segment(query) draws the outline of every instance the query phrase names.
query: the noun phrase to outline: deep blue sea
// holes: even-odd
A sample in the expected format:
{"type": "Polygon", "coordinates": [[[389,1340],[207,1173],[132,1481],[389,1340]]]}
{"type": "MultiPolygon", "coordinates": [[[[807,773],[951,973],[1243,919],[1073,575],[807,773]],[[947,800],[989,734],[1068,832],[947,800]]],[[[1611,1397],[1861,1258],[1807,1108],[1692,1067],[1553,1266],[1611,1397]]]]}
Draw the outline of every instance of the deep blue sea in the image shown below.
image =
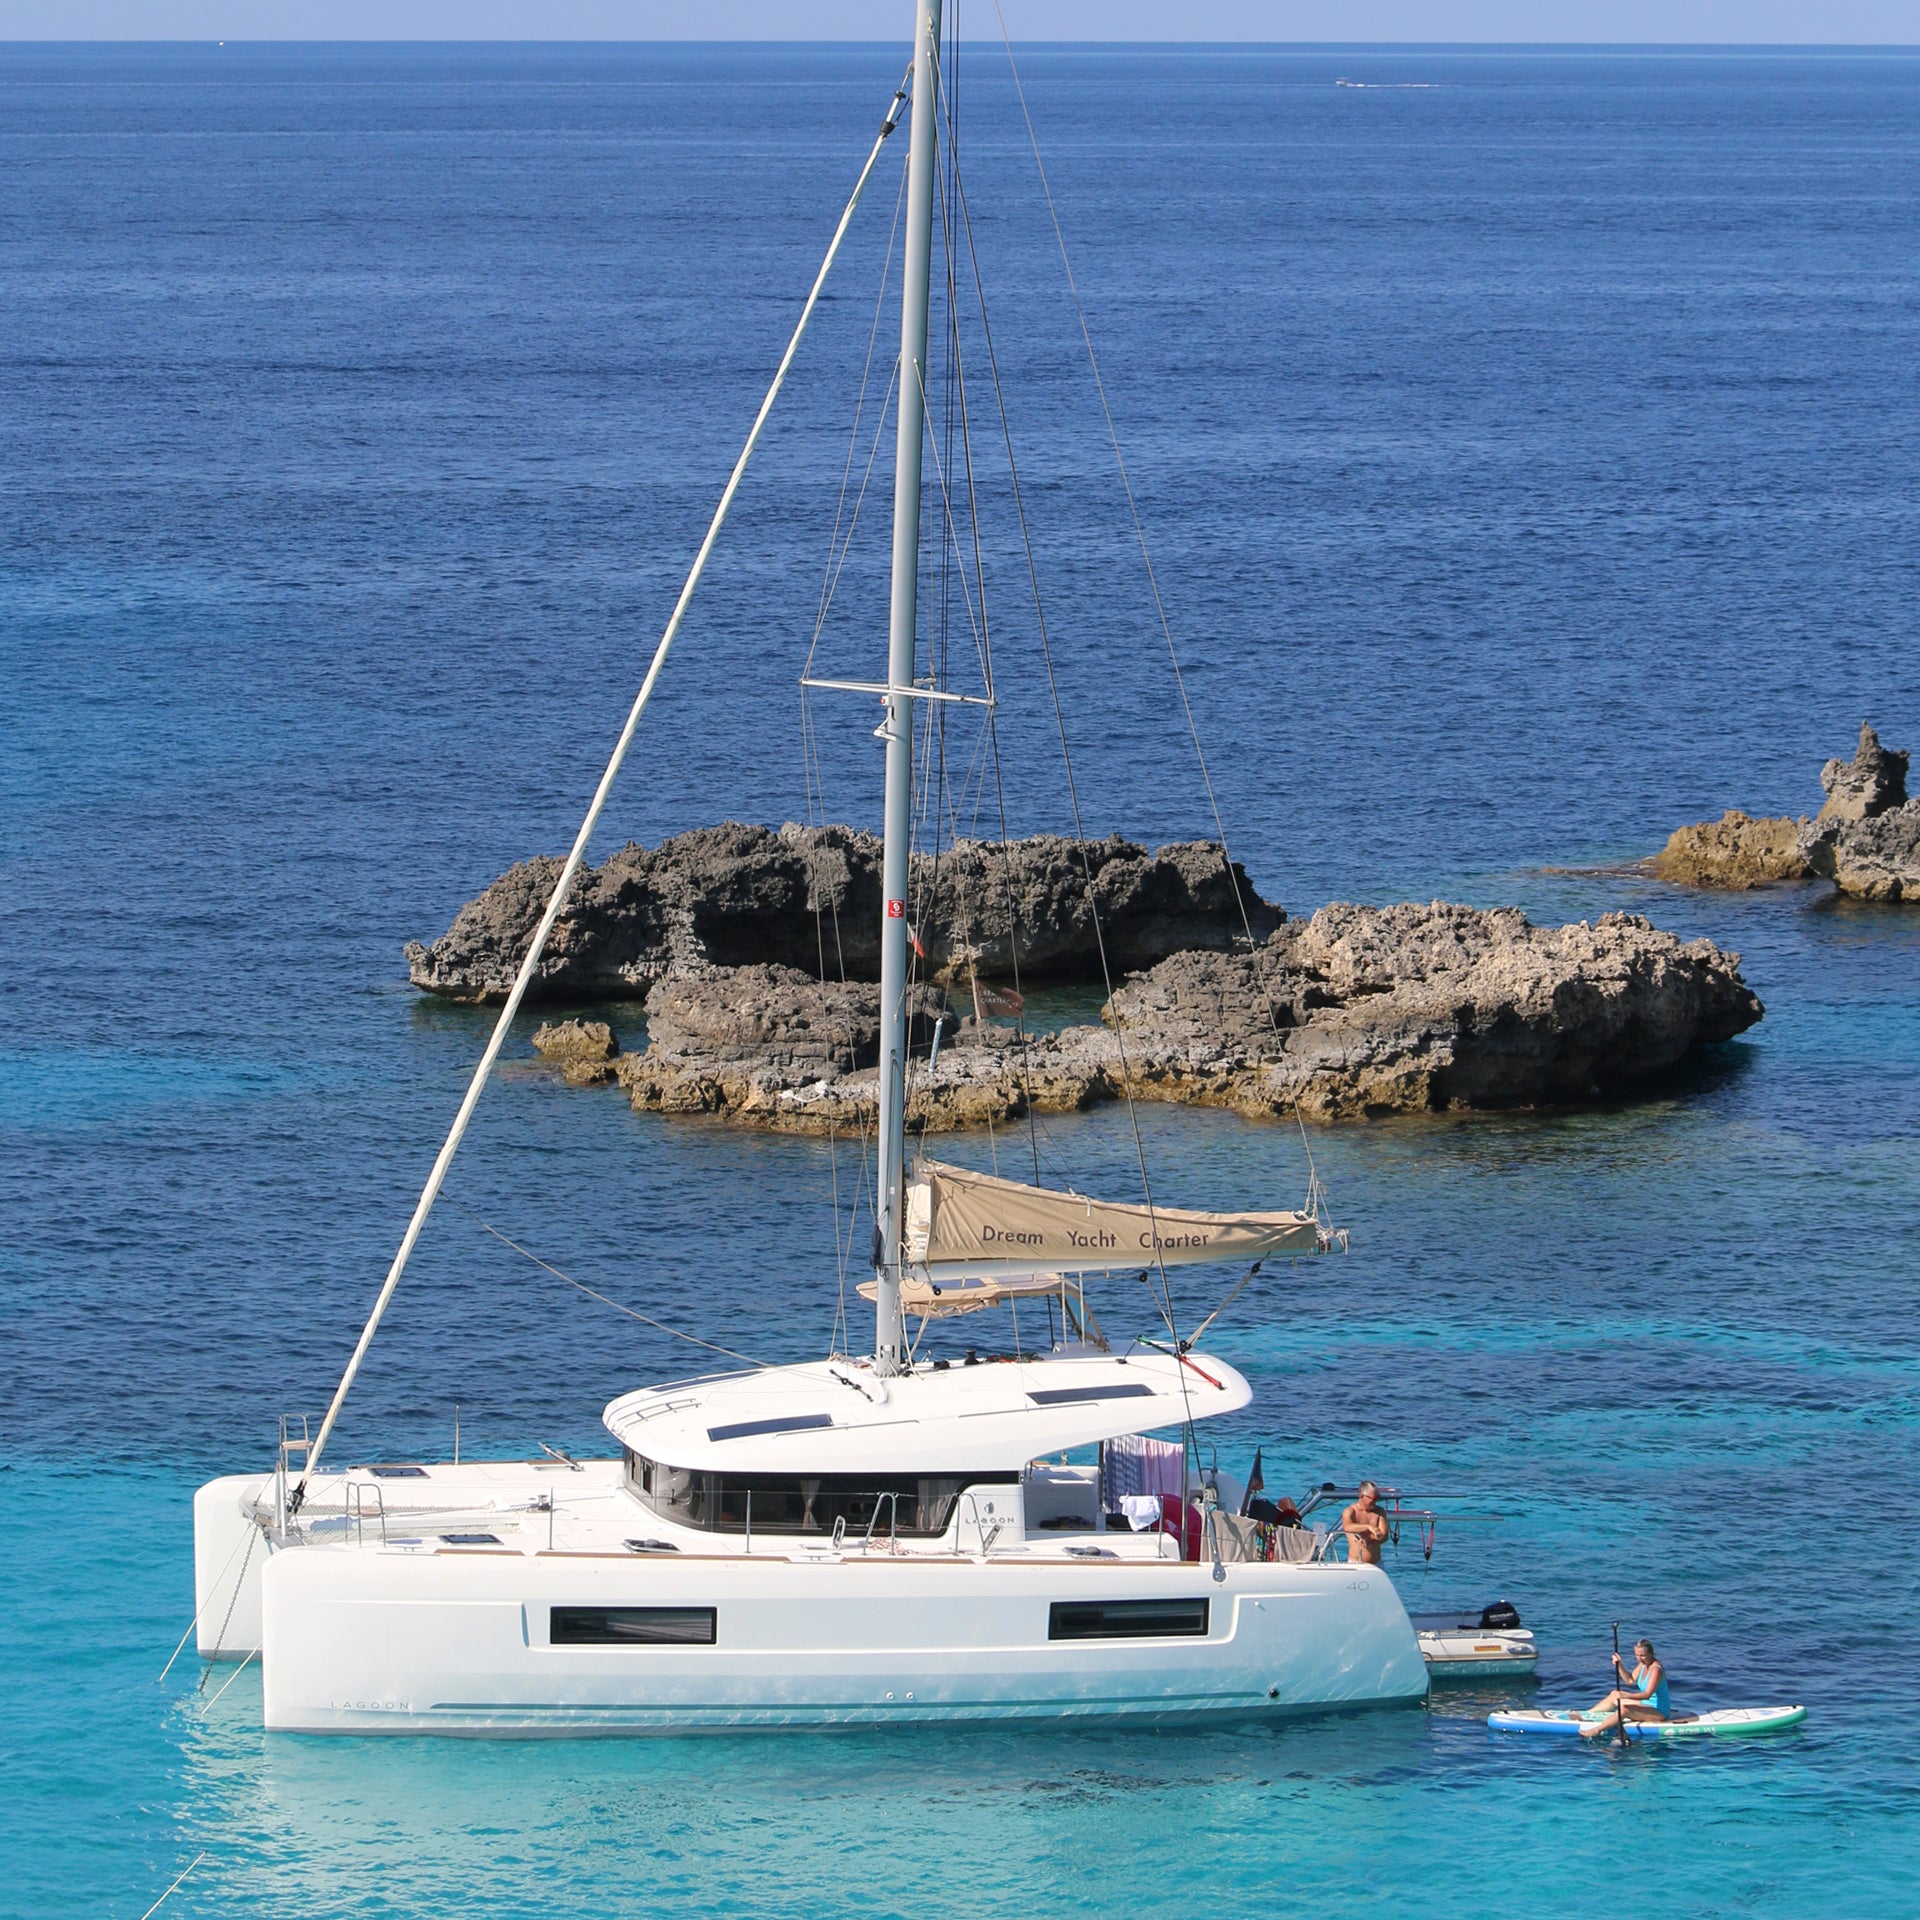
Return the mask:
{"type": "MultiPolygon", "coordinates": [[[[1920,1812],[1912,1707],[1920,1682],[1920,911],[1838,904],[1820,888],[1695,897],[1613,871],[1724,806],[1807,812],[1863,719],[1920,748],[1920,57],[1031,50],[1022,71],[1231,839],[1258,885],[1289,906],[1450,896],[1561,919],[1625,908],[1740,951],[1767,1019],[1646,1099],[1578,1115],[1445,1118],[1317,1132],[1313,1147],[1354,1251],[1243,1295],[1214,1338],[1261,1390],[1222,1453],[1283,1489],[1365,1473],[1454,1498],[1430,1568],[1404,1548],[1395,1570],[1411,1603],[1512,1598],[1545,1641],[1543,1701],[1598,1694],[1613,1621],[1658,1640],[1685,1702],[1806,1701],[1804,1733],[1747,1747],[1575,1752],[1489,1736],[1490,1688],[1414,1711],[1205,1734],[987,1732],[648,1743],[324,1742],[261,1734],[257,1675],[158,1674],[192,1613],[189,1493],[204,1476],[269,1464],[276,1415],[325,1402],[483,1037],[486,1017],[415,996],[399,954],[513,860],[566,845],[901,66],[904,48],[231,48],[0,49],[0,1906],[136,1920],[196,1855],[176,1915],[1264,1914],[1908,1914],[1920,1812]]],[[[970,44],[958,70],[963,165],[1088,829],[1159,841],[1211,828],[1001,54],[970,44]]],[[[837,1296],[827,1147],[655,1121],[514,1066],[491,1089],[448,1191],[573,1274],[663,1320],[769,1359],[823,1351],[837,1296]]],[[[891,149],[610,811],[599,850],[712,821],[807,816],[799,700],[899,175],[891,149]]],[[[567,1290],[444,1209],[431,1226],[342,1427],[353,1455],[469,1450],[598,1445],[601,1404],[700,1356],[567,1290]]],[[[1057,742],[1003,495],[981,482],[1013,830],[1065,821],[1057,742]]],[[[1149,1107],[1142,1126],[1161,1199],[1297,1198],[1298,1134],[1149,1107]]],[[[818,703],[826,811],[873,823],[880,770],[861,703],[818,703]]],[[[873,678],[885,628],[878,540],[848,563],[817,667],[873,678]]],[[[1055,1163],[1126,1192],[1133,1142],[1117,1112],[1047,1123],[1055,1163]]],[[[990,380],[968,360],[976,450],[995,447],[990,380]]],[[[973,644],[950,576],[946,630],[963,664],[973,644]]]]}

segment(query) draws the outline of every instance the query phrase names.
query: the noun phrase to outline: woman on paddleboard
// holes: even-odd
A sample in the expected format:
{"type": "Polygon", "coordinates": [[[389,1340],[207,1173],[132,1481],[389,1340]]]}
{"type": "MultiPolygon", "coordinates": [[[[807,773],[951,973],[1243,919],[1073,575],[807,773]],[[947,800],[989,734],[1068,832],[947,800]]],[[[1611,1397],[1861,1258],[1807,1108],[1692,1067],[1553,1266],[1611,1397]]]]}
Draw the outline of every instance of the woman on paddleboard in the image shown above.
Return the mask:
{"type": "Polygon", "coordinates": [[[1627,1722],[1667,1721],[1671,1711],[1667,1679],[1652,1643],[1642,1638],[1633,1645],[1637,1663],[1630,1675],[1617,1652],[1613,1655],[1614,1668],[1621,1684],[1584,1716],[1581,1738],[1600,1737],[1615,1729],[1623,1717],[1627,1722]]]}

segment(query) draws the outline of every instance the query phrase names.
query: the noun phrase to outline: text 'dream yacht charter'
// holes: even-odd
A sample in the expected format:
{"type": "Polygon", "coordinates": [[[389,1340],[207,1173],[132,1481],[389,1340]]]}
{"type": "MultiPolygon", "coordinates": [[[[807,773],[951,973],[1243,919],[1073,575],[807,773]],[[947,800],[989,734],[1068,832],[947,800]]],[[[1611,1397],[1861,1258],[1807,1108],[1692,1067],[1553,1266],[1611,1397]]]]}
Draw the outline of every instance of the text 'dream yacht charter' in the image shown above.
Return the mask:
{"type": "Polygon", "coordinates": [[[329,1410],[314,1433],[284,1434],[276,1471],[215,1479],[195,1499],[197,1633],[203,1657],[260,1659],[268,1728],[314,1732],[519,1734],[817,1726],[992,1718],[1181,1720],[1415,1700],[1428,1672],[1406,1613],[1385,1571],[1290,1547],[1242,1517],[1248,1489],[1199,1463],[1198,1429],[1249,1406],[1249,1385],[1230,1364],[1171,1339],[1109,1346],[1088,1303],[1102,1276],[1199,1264],[1317,1254],[1333,1243],[1313,1198],[1302,1212],[1199,1213],[1094,1200],[907,1156],[909,877],[916,713],[946,694],[916,675],[917,589],[936,145],[943,139],[939,0],[918,0],[912,69],[883,125],[553,894],[329,1410]],[[738,1372],[631,1391],[604,1409],[619,1458],[326,1467],[335,1420],[428,1215],[556,918],[882,145],[910,100],[889,645],[879,737],[885,742],[884,896],[874,1252],[872,1354],[738,1372]],[[1044,1299],[1062,1337],[1046,1352],[927,1360],[908,1323],[1044,1299]],[[1172,1487],[1140,1472],[1155,1430],[1182,1435],[1172,1487]]]}

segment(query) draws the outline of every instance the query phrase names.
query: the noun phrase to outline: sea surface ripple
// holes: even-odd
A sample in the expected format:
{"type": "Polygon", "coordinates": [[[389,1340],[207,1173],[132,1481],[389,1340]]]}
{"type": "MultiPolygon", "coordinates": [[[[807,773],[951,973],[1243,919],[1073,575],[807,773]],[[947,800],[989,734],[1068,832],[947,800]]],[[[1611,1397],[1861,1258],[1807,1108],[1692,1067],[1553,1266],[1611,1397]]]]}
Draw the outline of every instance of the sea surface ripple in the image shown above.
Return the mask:
{"type": "MultiPolygon", "coordinates": [[[[414,996],[399,957],[511,861],[566,844],[902,62],[887,48],[0,48],[0,927],[1,1866],[11,1912],[136,1917],[199,1854],[166,1915],[1185,1913],[1227,1903],[1298,1912],[1894,1915],[1912,1911],[1920,1489],[1920,916],[1796,888],[1716,899],[1620,872],[1687,819],[1814,808],[1817,766],[1871,717],[1893,744],[1920,746],[1920,60],[1903,56],[1033,50],[1023,71],[1234,851],[1287,906],[1450,896],[1560,919],[1624,909],[1740,951],[1766,1021],[1646,1098],[1589,1113],[1439,1119],[1315,1133],[1312,1148],[1355,1250],[1246,1295],[1215,1336],[1262,1397],[1220,1445],[1283,1489],[1370,1472],[1470,1514],[1393,1567],[1410,1602],[1513,1598],[1546,1645],[1542,1699],[1596,1695],[1614,1621],[1659,1640],[1686,1702],[1805,1700],[1805,1732],[1747,1748],[1577,1753],[1490,1738],[1483,1690],[1415,1711],[1207,1734],[957,1733],[652,1743],[319,1742],[260,1733],[258,1680],[154,1679],[191,1614],[190,1489],[270,1457],[274,1417],[327,1396],[484,1034],[484,1017],[414,996]]],[[[1002,63],[969,46],[957,79],[972,206],[1088,828],[1157,842],[1212,830],[1002,63]]],[[[701,1336],[771,1358],[822,1351],[838,1295],[826,1148],[649,1120],[516,1067],[489,1093],[449,1194],[590,1283],[701,1336]]],[[[807,814],[798,701],[897,180],[881,175],[600,838],[807,814]]],[[[598,1445],[604,1401],[701,1356],[562,1287],[442,1210],[350,1406],[352,1452],[469,1450],[598,1445]]],[[[1014,831],[1066,821],[1057,742],[1003,500],[985,538],[1014,831]]],[[[1300,1191],[1300,1136],[1211,1114],[1144,1110],[1157,1193],[1194,1203],[1300,1191]]],[[[852,562],[821,638],[820,669],[872,678],[885,617],[879,550],[852,562]]],[[[872,823],[879,778],[864,705],[818,706],[827,811],[872,823]]],[[[1087,1184],[1133,1177],[1123,1113],[1048,1123],[1044,1153],[1087,1184]]],[[[970,361],[969,403],[991,449],[991,385],[970,361]]],[[[963,666],[973,642],[950,579],[948,634],[963,666]]]]}

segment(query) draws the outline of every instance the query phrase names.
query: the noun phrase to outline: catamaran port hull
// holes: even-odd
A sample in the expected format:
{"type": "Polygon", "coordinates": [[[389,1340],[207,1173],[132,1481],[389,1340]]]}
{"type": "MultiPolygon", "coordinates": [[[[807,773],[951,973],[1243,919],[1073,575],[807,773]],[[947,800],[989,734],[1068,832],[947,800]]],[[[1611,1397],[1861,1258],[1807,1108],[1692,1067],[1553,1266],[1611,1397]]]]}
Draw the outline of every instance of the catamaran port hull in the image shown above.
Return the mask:
{"type": "Polygon", "coordinates": [[[1415,1702],[1427,1692],[1427,1669],[1392,1582],[1377,1568],[1190,1563],[914,1556],[785,1558],[540,1554],[308,1548],[274,1555],[262,1579],[265,1726],[278,1731],[519,1736],[849,1727],[899,1722],[1015,1720],[1176,1722],[1415,1702]],[[568,1636],[629,1631],[686,1637],[568,1645],[568,1636]]]}

